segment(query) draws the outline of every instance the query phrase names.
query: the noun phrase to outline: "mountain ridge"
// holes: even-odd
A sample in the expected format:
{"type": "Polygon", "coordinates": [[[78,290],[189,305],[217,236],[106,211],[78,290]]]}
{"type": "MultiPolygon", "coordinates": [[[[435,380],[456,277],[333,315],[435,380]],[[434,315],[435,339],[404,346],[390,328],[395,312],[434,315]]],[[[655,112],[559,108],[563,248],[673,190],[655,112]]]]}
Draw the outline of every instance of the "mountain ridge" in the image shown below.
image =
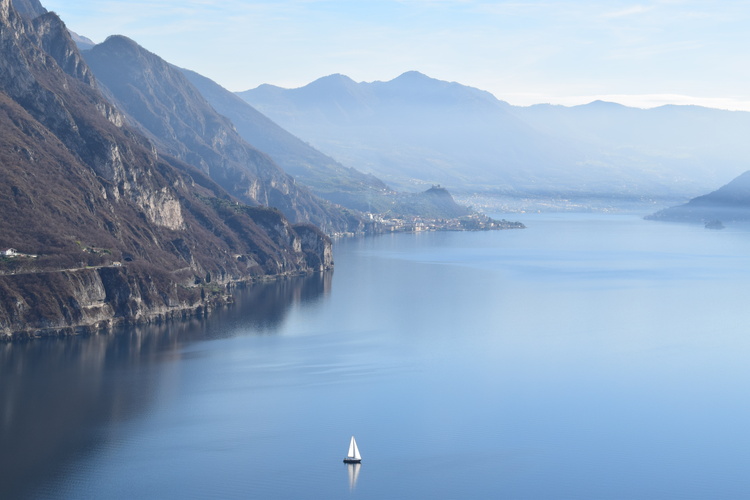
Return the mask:
{"type": "Polygon", "coordinates": [[[366,211],[369,204],[384,208],[390,204],[389,195],[392,191],[381,181],[374,176],[362,173],[353,168],[344,166],[288,132],[233,93],[225,89],[208,78],[186,69],[179,69],[183,73],[217,112],[229,118],[242,138],[267,154],[288,173],[295,177],[297,181],[307,186],[317,195],[327,200],[355,210],[366,211]]]}
{"type": "Polygon", "coordinates": [[[750,221],[750,171],[747,171],[718,189],[707,194],[696,197],[684,204],[664,209],[645,217],[648,220],[680,222],[709,223],[713,221],[726,222],[743,222],[750,221]]]}
{"type": "MultiPolygon", "coordinates": [[[[485,194],[498,196],[573,199],[596,197],[612,200],[660,200],[689,199],[740,174],[746,167],[744,158],[750,157],[750,146],[743,138],[750,132],[750,113],[732,112],[696,107],[666,106],[646,110],[603,101],[570,107],[539,104],[525,107],[511,105],[482,90],[431,78],[416,72],[408,72],[387,82],[358,82],[355,102],[331,101],[309,93],[306,86],[293,89],[258,87],[238,94],[257,109],[299,137],[344,164],[356,164],[363,172],[372,173],[397,189],[412,189],[437,183],[448,186],[459,195],[485,194]]],[[[324,77],[313,82],[319,87],[329,81],[324,77]]]]}
{"type": "Polygon", "coordinates": [[[84,53],[84,57],[96,76],[100,86],[104,87],[127,116],[164,151],[200,169],[242,202],[277,207],[293,222],[309,222],[321,227],[330,234],[361,231],[361,225],[354,216],[316,198],[305,188],[299,185],[265,153],[256,149],[241,138],[231,121],[215,111],[183,73],[127,37],[113,35],[84,53]]]}

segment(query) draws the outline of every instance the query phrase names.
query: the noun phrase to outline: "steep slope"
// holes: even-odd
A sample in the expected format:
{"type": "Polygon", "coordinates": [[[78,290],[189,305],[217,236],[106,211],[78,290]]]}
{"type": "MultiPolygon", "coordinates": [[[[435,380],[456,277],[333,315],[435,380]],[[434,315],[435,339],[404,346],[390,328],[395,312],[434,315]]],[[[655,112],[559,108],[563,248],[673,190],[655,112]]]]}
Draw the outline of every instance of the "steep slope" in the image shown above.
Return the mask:
{"type": "Polygon", "coordinates": [[[288,132],[279,126],[239,97],[207,78],[189,70],[182,69],[181,71],[216,111],[230,119],[243,139],[267,154],[288,173],[300,183],[310,187],[314,194],[338,204],[361,211],[386,210],[392,203],[394,193],[382,181],[371,175],[364,174],[353,168],[345,167],[288,132]]]}
{"type": "Polygon", "coordinates": [[[244,141],[227,118],[217,113],[180,71],[126,37],[112,36],[83,55],[100,84],[104,86],[119,108],[156,143],[160,149],[200,169],[233,195],[246,203],[266,205],[278,208],[293,221],[314,223],[329,233],[342,232],[356,232],[361,228],[357,219],[350,214],[315,197],[306,188],[297,185],[292,177],[286,173],[267,156],[244,141]]]}
{"type": "Polygon", "coordinates": [[[750,221],[750,171],[742,174],[724,186],[708,194],[691,199],[688,203],[662,210],[645,218],[652,220],[687,222],[701,222],[720,221],[727,222],[750,221]]]}
{"type": "Polygon", "coordinates": [[[38,0],[13,0],[12,4],[18,14],[27,19],[32,19],[48,12],[47,11],[38,0]]]}
{"type": "Polygon", "coordinates": [[[62,21],[52,12],[28,20],[19,15],[9,0],[0,0],[0,212],[0,250],[13,248],[20,254],[0,257],[0,336],[79,332],[127,321],[139,321],[206,311],[215,300],[221,299],[229,286],[261,276],[306,272],[331,267],[330,240],[312,226],[292,226],[277,210],[240,205],[203,173],[179,160],[162,155],[139,133],[125,124],[122,116],[102,95],[62,21]]]}

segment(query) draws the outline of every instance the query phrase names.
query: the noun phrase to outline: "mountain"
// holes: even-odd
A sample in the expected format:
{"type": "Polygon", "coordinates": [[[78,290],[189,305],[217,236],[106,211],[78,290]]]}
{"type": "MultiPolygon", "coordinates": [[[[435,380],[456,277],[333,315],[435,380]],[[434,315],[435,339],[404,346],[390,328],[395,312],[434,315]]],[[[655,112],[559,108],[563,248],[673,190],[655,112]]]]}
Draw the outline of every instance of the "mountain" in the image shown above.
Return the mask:
{"type": "Polygon", "coordinates": [[[77,333],[108,327],[118,323],[147,321],[203,313],[226,298],[235,285],[270,275],[293,275],[326,269],[332,265],[330,239],[311,225],[293,225],[276,209],[243,205],[200,170],[158,149],[105,98],[62,21],[53,12],[32,16],[18,14],[11,0],[0,0],[0,213],[0,333],[3,337],[77,333]]]}
{"type": "Polygon", "coordinates": [[[416,193],[397,193],[394,197],[394,201],[392,207],[384,215],[390,215],[398,217],[417,217],[433,219],[455,219],[475,213],[470,209],[457,203],[447,189],[437,185],[422,192],[416,193]]]}
{"type": "Polygon", "coordinates": [[[710,193],[691,199],[688,203],[681,205],[661,210],[645,218],[652,220],[684,222],[701,222],[705,223],[713,221],[733,222],[744,221],[750,221],[750,170],[740,175],[729,183],[710,193]]]}
{"type": "Polygon", "coordinates": [[[88,50],[92,48],[96,45],[92,40],[86,37],[80,35],[70,30],[69,31],[71,37],[81,51],[88,50]]]}
{"type": "Polygon", "coordinates": [[[351,213],[318,198],[279,167],[269,156],[250,145],[239,135],[230,120],[219,114],[177,68],[123,36],[111,36],[104,42],[83,53],[99,84],[129,119],[130,123],[137,127],[163,151],[200,169],[230,193],[245,203],[266,205],[278,208],[293,222],[312,222],[330,234],[341,232],[357,232],[361,230],[361,221],[351,213]]]}
{"type": "Polygon", "coordinates": [[[537,129],[577,145],[580,150],[586,151],[590,158],[625,169],[640,171],[654,182],[660,182],[664,188],[672,188],[676,194],[683,193],[698,194],[713,186],[718,186],[747,169],[747,159],[750,155],[750,143],[745,139],[750,131],[750,113],[689,106],[668,105],[650,109],[640,109],[602,101],[596,101],[585,105],[571,107],[540,105],[514,109],[516,114],[537,129]]]}
{"type": "Polygon", "coordinates": [[[13,0],[12,3],[17,13],[27,19],[32,19],[47,13],[47,11],[38,0],[13,0]]]}
{"type": "Polygon", "coordinates": [[[403,190],[439,183],[457,190],[476,190],[491,185],[500,190],[511,190],[521,186],[532,189],[540,180],[563,181],[567,175],[565,167],[571,163],[572,153],[566,145],[544,136],[525,124],[511,113],[509,106],[483,91],[430,78],[417,72],[408,72],[389,82],[356,83],[344,75],[334,75],[320,79],[302,88],[288,90],[265,85],[238,95],[285,128],[345,164],[351,164],[403,190]]]}
{"type": "Polygon", "coordinates": [[[570,107],[546,105],[523,107],[510,105],[481,90],[428,77],[417,72],[408,72],[388,82],[358,83],[343,75],[330,75],[295,90],[265,85],[237,94],[286,129],[338,160],[377,176],[397,188],[436,183],[448,186],[456,193],[496,193],[520,196],[629,199],[648,198],[688,199],[745,170],[750,144],[743,139],[750,131],[750,113],[721,111],[688,106],[667,106],[647,111],[599,101],[583,106],[570,107]]]}
{"type": "Polygon", "coordinates": [[[300,183],[308,187],[317,195],[325,199],[349,208],[362,211],[387,211],[393,203],[394,192],[379,179],[350,167],[346,167],[288,132],[233,93],[207,78],[192,71],[180,70],[217,112],[229,118],[234,125],[238,134],[246,141],[266,153],[280,166],[300,183]]]}

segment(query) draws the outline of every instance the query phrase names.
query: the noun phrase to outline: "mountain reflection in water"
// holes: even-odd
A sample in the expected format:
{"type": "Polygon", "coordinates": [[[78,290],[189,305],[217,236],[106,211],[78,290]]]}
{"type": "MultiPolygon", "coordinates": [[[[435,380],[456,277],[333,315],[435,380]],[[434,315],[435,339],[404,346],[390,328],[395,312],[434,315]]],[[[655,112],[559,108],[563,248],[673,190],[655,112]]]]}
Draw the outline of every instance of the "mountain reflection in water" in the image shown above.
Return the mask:
{"type": "Polygon", "coordinates": [[[184,356],[183,349],[191,342],[244,335],[273,333],[284,321],[291,307],[314,302],[329,294],[333,272],[327,273],[257,284],[238,292],[234,305],[215,311],[209,318],[195,318],[163,324],[122,328],[112,334],[0,344],[0,468],[3,472],[0,484],[0,498],[22,498],[38,494],[35,488],[63,473],[70,462],[106,444],[109,435],[91,430],[141,415],[153,403],[162,364],[184,356]],[[124,369],[138,366],[137,370],[129,370],[127,378],[122,376],[124,369]]]}

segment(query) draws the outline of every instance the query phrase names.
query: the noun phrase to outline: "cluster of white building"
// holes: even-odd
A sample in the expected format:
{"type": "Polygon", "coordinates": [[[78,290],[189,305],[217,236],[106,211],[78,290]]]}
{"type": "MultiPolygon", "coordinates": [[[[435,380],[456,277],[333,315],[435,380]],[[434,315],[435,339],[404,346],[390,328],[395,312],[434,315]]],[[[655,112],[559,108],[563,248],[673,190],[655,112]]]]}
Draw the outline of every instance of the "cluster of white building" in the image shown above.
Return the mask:
{"type": "Polygon", "coordinates": [[[38,257],[35,255],[22,253],[13,248],[9,248],[4,250],[0,251],[0,257],[29,257],[33,258],[38,257]]]}

